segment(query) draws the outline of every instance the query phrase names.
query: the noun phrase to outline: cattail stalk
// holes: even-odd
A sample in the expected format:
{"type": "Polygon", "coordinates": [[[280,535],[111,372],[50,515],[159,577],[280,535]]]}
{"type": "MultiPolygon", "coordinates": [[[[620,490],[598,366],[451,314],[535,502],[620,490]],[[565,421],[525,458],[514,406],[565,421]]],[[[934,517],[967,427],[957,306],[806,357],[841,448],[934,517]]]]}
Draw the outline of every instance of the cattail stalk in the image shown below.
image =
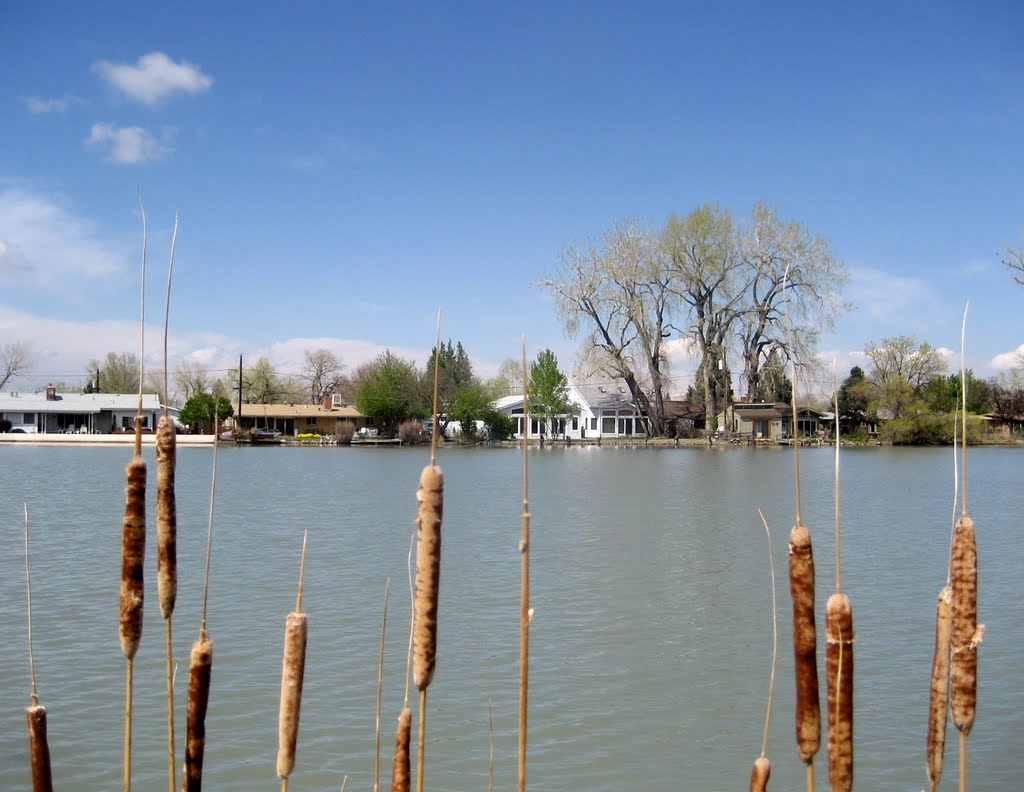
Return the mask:
{"type": "Polygon", "coordinates": [[[852,791],[854,766],[853,747],[854,636],[852,606],[849,599],[841,590],[840,516],[841,512],[838,428],[839,416],[837,391],[835,391],[835,408],[837,439],[835,454],[835,524],[836,590],[826,603],[826,666],[829,733],[828,737],[829,775],[833,792],[848,792],[852,791]]]}
{"type": "Polygon", "coordinates": [[[962,457],[962,504],[961,515],[954,529],[950,557],[951,610],[950,667],[950,710],[953,722],[959,731],[960,762],[959,767],[959,785],[961,792],[966,791],[966,740],[974,724],[977,687],[977,648],[983,638],[984,626],[977,623],[978,572],[975,527],[967,508],[967,400],[964,356],[967,308],[965,307],[962,329],[961,373],[962,457]]]}
{"type": "MultiPolygon", "coordinates": [[[[795,682],[795,722],[797,751],[806,766],[806,784],[808,792],[814,791],[814,774],[813,759],[820,747],[821,724],[817,656],[815,605],[815,569],[811,536],[802,520],[799,454],[799,443],[794,436],[795,523],[790,533],[788,548],[790,588],[793,612],[792,628],[795,682]]],[[[797,375],[795,359],[792,363],[792,380],[795,388],[797,375]]],[[[795,398],[793,402],[793,427],[797,425],[795,398]]],[[[839,448],[839,425],[836,421],[836,444],[839,448]]]]}
{"type": "MultiPolygon", "coordinates": [[[[531,619],[529,579],[530,569],[530,527],[531,515],[529,509],[528,486],[528,449],[526,431],[522,439],[522,485],[523,491],[521,537],[519,545],[521,560],[520,637],[520,658],[518,732],[518,792],[525,792],[526,786],[527,729],[528,701],[529,653],[529,627],[531,619]]],[[[523,391],[524,427],[529,421],[529,387],[526,362],[525,336],[522,343],[523,391]]]]}
{"type": "Polygon", "coordinates": [[[441,552],[441,526],[443,507],[443,472],[436,463],[440,311],[435,347],[434,386],[433,399],[434,429],[432,435],[430,463],[422,470],[417,495],[418,502],[416,572],[413,635],[413,681],[420,693],[417,768],[417,792],[423,792],[425,763],[426,693],[435,672],[441,552]]]}
{"type": "Polygon", "coordinates": [[[25,564],[28,622],[28,648],[30,679],[30,706],[25,709],[26,713],[33,792],[52,792],[51,762],[47,734],[47,713],[45,707],[40,705],[37,691],[32,640],[32,603],[29,558],[29,524],[27,503],[24,503],[24,530],[25,564]]]}
{"type": "Polygon", "coordinates": [[[288,777],[294,769],[302,694],[307,633],[307,618],[302,609],[303,577],[308,530],[304,534],[301,559],[298,591],[295,610],[287,615],[286,622],[279,715],[279,743],[276,767],[277,775],[282,781],[282,792],[286,792],[288,785],[288,777]]]}
{"type": "Polygon", "coordinates": [[[176,460],[176,431],[167,406],[168,392],[168,339],[169,311],[175,247],[178,228],[178,217],[176,213],[172,240],[167,282],[163,339],[164,391],[164,410],[156,429],[157,509],[157,586],[159,606],[165,622],[165,660],[168,749],[168,776],[169,792],[175,792],[175,737],[174,718],[172,616],[175,605],[177,592],[176,524],[175,474],[176,460]]]}
{"type": "Polygon", "coordinates": [[[123,778],[123,791],[131,792],[131,760],[133,693],[133,662],[142,634],[144,593],[145,509],[146,465],[141,456],[141,439],[144,371],[145,287],[147,232],[145,209],[140,195],[143,229],[140,312],[140,369],[133,456],[126,470],[126,502],[122,528],[122,566],[119,609],[119,634],[122,651],[126,658],[126,685],[123,778]]]}
{"type": "Polygon", "coordinates": [[[951,588],[948,584],[939,592],[936,617],[935,648],[932,667],[928,726],[926,742],[926,772],[929,780],[931,792],[935,792],[941,777],[944,761],[944,751],[949,701],[949,678],[951,623],[951,588]]]}
{"type": "Polygon", "coordinates": [[[213,644],[207,633],[207,611],[217,468],[217,444],[215,439],[213,454],[208,521],[208,530],[199,638],[193,645],[190,655],[188,696],[186,724],[186,745],[182,788],[183,792],[201,792],[203,763],[205,748],[205,718],[207,713],[213,661],[213,644]]]}
{"type": "Polygon", "coordinates": [[[768,550],[771,581],[773,628],[772,655],[771,668],[761,752],[752,767],[750,782],[750,792],[765,792],[770,775],[770,763],[766,755],[768,736],[771,720],[775,673],[777,657],[777,616],[774,559],[771,550],[771,536],[767,521],[762,511],[758,508],[758,513],[765,529],[768,540],[768,550]]]}
{"type": "Polygon", "coordinates": [[[414,533],[410,539],[408,558],[408,580],[410,599],[410,619],[403,705],[398,720],[392,766],[391,792],[409,792],[411,778],[410,755],[411,729],[411,710],[409,705],[415,606],[415,598],[412,565],[413,546],[416,538],[414,533]]]}

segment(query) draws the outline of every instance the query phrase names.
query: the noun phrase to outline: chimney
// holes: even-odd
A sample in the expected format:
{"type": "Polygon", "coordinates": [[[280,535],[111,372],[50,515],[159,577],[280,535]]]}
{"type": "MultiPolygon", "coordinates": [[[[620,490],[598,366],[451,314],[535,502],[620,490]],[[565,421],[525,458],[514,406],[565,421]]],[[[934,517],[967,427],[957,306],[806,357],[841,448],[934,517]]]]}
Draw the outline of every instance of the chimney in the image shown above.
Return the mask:
{"type": "Polygon", "coordinates": [[[322,406],[324,410],[328,410],[332,409],[333,404],[331,395],[325,395],[323,398],[322,406]]]}
{"type": "Polygon", "coordinates": [[[46,387],[45,393],[47,401],[52,401],[56,400],[56,388],[51,384],[46,387]]]}

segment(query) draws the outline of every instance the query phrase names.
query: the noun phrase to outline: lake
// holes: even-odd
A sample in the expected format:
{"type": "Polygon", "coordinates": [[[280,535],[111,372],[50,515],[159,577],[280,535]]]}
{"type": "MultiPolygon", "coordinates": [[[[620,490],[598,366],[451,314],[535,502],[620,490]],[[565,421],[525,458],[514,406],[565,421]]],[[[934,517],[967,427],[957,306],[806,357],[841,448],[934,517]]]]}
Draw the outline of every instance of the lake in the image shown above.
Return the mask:
{"type": "MultiPolygon", "coordinates": [[[[771,661],[772,623],[768,541],[756,511],[760,506],[770,523],[777,582],[779,651],[769,751],[773,789],[802,789],[804,773],[794,745],[787,537],[795,515],[791,449],[553,447],[529,450],[532,527],[532,598],[528,786],[535,790],[746,789],[751,762],[759,755],[771,661]]],[[[309,620],[307,667],[293,789],[338,789],[346,774],[350,791],[372,789],[378,651],[385,580],[392,579],[385,656],[381,787],[389,788],[394,726],[402,703],[409,621],[408,561],[419,472],[429,457],[425,448],[229,448],[220,449],[208,618],[214,657],[204,777],[210,790],[274,789],[283,621],[295,602],[303,529],[310,529],[303,605],[309,620]]],[[[41,703],[47,706],[55,788],[114,790],[121,780],[124,678],[117,623],[124,474],[129,448],[1,447],[0,650],[0,790],[29,789],[24,707],[29,703],[22,502],[30,514],[35,665],[41,703]]],[[[924,790],[924,746],[936,595],[945,582],[952,510],[953,465],[951,449],[850,448],[842,451],[842,583],[852,602],[856,632],[855,761],[857,789],[924,790]]],[[[441,449],[446,484],[437,671],[428,694],[426,787],[456,792],[487,789],[490,708],[493,712],[496,788],[511,788],[516,776],[521,450],[441,449]]],[[[980,566],[979,620],[988,626],[980,651],[977,720],[969,740],[971,789],[1003,790],[1017,787],[1024,701],[1021,513],[1024,452],[1014,448],[980,448],[969,451],[969,510],[977,525],[980,566]]],[[[167,789],[163,630],[155,586],[155,469],[150,448],[146,623],[135,665],[134,788],[167,789]]],[[[198,632],[212,451],[183,447],[178,460],[179,594],[173,621],[180,697],[175,720],[183,733],[188,651],[198,632]]],[[[823,655],[824,602],[834,589],[833,451],[802,449],[803,517],[813,536],[818,579],[819,655],[823,655]]],[[[957,732],[950,724],[942,788],[956,788],[957,732]]],[[[824,729],[816,764],[818,788],[828,788],[824,729]]]]}

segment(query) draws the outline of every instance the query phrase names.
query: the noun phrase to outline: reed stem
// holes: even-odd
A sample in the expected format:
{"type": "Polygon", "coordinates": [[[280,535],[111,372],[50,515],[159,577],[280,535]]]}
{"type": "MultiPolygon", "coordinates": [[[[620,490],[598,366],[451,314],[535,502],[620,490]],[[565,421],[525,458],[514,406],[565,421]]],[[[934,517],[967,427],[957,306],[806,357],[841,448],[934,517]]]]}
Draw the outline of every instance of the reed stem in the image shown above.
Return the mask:
{"type": "Polygon", "coordinates": [[[374,780],[373,785],[374,792],[378,792],[379,786],[380,752],[381,734],[381,715],[383,680],[384,650],[387,618],[388,600],[390,589],[390,576],[386,581],[382,622],[380,639],[376,707],[375,732],[374,780]]]}
{"type": "MultiPolygon", "coordinates": [[[[520,639],[520,657],[518,731],[518,792],[524,792],[526,788],[529,654],[529,636],[530,614],[529,591],[530,557],[530,519],[528,488],[528,448],[525,430],[522,439],[522,488],[523,492],[521,538],[519,545],[521,560],[520,639]]],[[[524,427],[529,426],[529,387],[526,363],[525,335],[522,342],[523,392],[524,427]]]]}
{"type": "Polygon", "coordinates": [[[423,792],[424,786],[425,754],[426,705],[427,688],[420,690],[419,703],[419,714],[417,744],[417,777],[416,788],[417,792],[423,792]]]}

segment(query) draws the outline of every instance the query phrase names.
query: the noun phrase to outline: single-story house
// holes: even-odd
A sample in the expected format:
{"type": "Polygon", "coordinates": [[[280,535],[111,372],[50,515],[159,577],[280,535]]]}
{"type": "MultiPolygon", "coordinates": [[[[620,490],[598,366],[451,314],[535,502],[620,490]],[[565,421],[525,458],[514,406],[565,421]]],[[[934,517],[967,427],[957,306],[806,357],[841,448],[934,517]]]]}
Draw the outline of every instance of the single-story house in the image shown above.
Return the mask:
{"type": "Polygon", "coordinates": [[[792,437],[792,409],[790,405],[780,402],[770,403],[748,402],[737,402],[727,407],[725,424],[729,431],[741,435],[749,435],[753,440],[768,441],[792,437]]]}
{"type": "Polygon", "coordinates": [[[797,409],[797,426],[796,437],[801,438],[824,436],[830,432],[834,418],[834,413],[820,411],[809,407],[802,407],[797,409]]]}
{"type": "MultiPolygon", "coordinates": [[[[82,393],[58,392],[54,386],[48,386],[44,391],[32,394],[13,392],[0,393],[0,418],[11,422],[11,430],[29,433],[106,433],[133,430],[139,399],[138,394],[82,393]]],[[[157,394],[144,394],[142,402],[142,429],[153,430],[164,411],[157,394]]],[[[169,413],[176,417],[179,411],[169,408],[169,413]]]]}
{"type": "Polygon", "coordinates": [[[256,427],[266,428],[294,437],[301,434],[337,435],[340,423],[350,423],[354,432],[364,428],[380,428],[380,422],[361,414],[354,406],[343,404],[336,398],[327,395],[322,404],[305,405],[287,404],[235,404],[235,426],[245,430],[256,427]]]}
{"type": "MultiPolygon", "coordinates": [[[[531,416],[530,425],[525,428],[528,438],[544,438],[550,435],[550,439],[567,439],[580,440],[605,438],[640,437],[647,436],[640,411],[634,403],[624,381],[576,384],[569,380],[567,387],[568,400],[575,406],[575,415],[565,415],[554,418],[550,423],[531,416]]],[[[507,414],[516,422],[515,436],[521,438],[524,431],[523,395],[519,394],[504,397],[492,402],[494,408],[507,414]]]]}

